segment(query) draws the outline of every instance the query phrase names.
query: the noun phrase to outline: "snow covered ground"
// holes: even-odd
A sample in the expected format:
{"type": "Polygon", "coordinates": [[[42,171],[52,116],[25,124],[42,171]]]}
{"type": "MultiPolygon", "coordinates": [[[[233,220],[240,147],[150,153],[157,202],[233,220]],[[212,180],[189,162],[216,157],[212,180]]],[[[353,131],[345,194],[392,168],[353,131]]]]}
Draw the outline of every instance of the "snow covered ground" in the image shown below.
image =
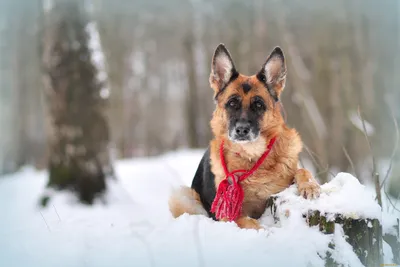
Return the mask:
{"type": "MultiPolygon", "coordinates": [[[[258,232],[254,230],[241,230],[233,223],[215,222],[203,216],[192,216],[184,215],[177,219],[173,219],[168,210],[167,201],[171,189],[182,184],[190,185],[203,151],[202,150],[173,152],[160,157],[120,161],[116,163],[117,181],[110,181],[108,193],[104,201],[90,207],[78,204],[73,196],[67,193],[52,193],[51,203],[44,209],[39,208],[38,203],[43,194],[46,181],[46,173],[36,171],[28,167],[17,173],[0,178],[0,267],[35,267],[70,267],[177,266],[254,266],[323,266],[324,260],[318,255],[325,255],[329,243],[333,238],[337,246],[332,256],[346,266],[362,266],[350,247],[345,241],[340,229],[332,236],[322,234],[315,228],[309,228],[301,217],[301,209],[310,205],[316,205],[322,208],[342,209],[344,206],[349,214],[367,215],[380,217],[373,202],[373,196],[351,176],[343,174],[324,187],[320,200],[314,202],[304,200],[296,196],[295,188],[288,189],[280,196],[288,201],[286,208],[290,209],[290,216],[277,225],[273,224],[272,218],[266,213],[261,219],[262,224],[267,225],[266,229],[258,232]],[[350,190],[356,190],[354,195],[350,190]]],[[[390,263],[391,256],[388,251],[385,256],[386,263],[390,263]]],[[[392,222],[391,216],[385,216],[384,221],[392,222]]]]}

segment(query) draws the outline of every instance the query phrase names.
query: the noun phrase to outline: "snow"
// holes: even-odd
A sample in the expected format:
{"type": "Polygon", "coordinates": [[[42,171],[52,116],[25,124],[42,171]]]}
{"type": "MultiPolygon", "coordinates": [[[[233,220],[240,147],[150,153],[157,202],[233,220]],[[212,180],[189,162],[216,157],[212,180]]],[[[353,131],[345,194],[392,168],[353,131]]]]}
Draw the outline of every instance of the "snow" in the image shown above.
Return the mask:
{"type": "MultiPolygon", "coordinates": [[[[349,119],[354,126],[361,131],[364,132],[363,122],[356,112],[352,111],[354,112],[350,112],[349,117],[349,119]]],[[[363,118],[365,127],[365,131],[368,136],[372,136],[375,132],[375,130],[374,126],[363,118]]]]}
{"type": "Polygon", "coordinates": [[[101,88],[100,93],[100,97],[104,99],[108,98],[110,93],[109,89],[106,85],[106,80],[107,82],[108,76],[106,70],[105,57],[102,48],[99,34],[98,30],[97,25],[93,20],[86,25],[86,31],[88,35],[88,46],[91,53],[91,60],[93,64],[97,69],[97,73],[96,78],[99,83],[103,84],[103,88],[101,88]]]}
{"type": "Polygon", "coordinates": [[[397,214],[392,213],[384,212],[382,214],[383,226],[382,228],[383,234],[397,235],[398,231],[397,226],[398,228],[398,223],[399,217],[395,215],[397,214]]]}
{"type": "Polygon", "coordinates": [[[393,262],[393,253],[391,248],[384,240],[383,243],[383,254],[384,262],[393,262]]]}
{"type": "Polygon", "coordinates": [[[305,214],[309,211],[319,210],[322,214],[333,215],[338,213],[342,214],[347,218],[359,219],[362,218],[374,218],[382,220],[381,216],[382,212],[380,207],[374,199],[374,195],[353,176],[351,174],[342,172],[337,174],[330,182],[321,186],[321,194],[319,198],[315,200],[307,200],[297,194],[297,186],[293,185],[286,190],[278,194],[278,203],[282,203],[279,207],[282,213],[293,210],[299,210],[305,214]]]}
{"type": "MultiPolygon", "coordinates": [[[[352,252],[352,248],[350,244],[346,242],[344,235],[343,227],[339,224],[335,224],[335,231],[333,241],[334,239],[335,249],[331,251],[332,259],[333,259],[338,262],[342,262],[345,266],[357,267],[358,266],[363,266],[362,264],[356,255],[352,252]]],[[[392,261],[387,261],[390,262],[392,261]]]]}
{"type": "Polygon", "coordinates": [[[100,96],[101,98],[106,99],[109,97],[110,93],[110,91],[108,87],[103,87],[100,91],[100,96]]]}
{"type": "Polygon", "coordinates": [[[46,12],[48,12],[52,10],[53,6],[54,5],[53,0],[43,0],[42,4],[43,6],[43,10],[46,12]]]}
{"type": "MultiPolygon", "coordinates": [[[[354,209],[344,207],[344,202],[352,204],[355,198],[350,196],[348,190],[355,190],[356,195],[366,201],[361,185],[356,183],[352,177],[342,173],[322,189],[321,201],[309,201],[298,198],[292,186],[280,195],[291,201],[299,200],[301,204],[282,204],[282,207],[291,209],[289,218],[285,216],[277,225],[267,211],[259,221],[267,228],[259,231],[239,229],[234,223],[216,222],[202,215],[192,216],[185,214],[177,219],[173,219],[169,212],[167,203],[170,192],[176,187],[190,184],[204,150],[183,150],[158,157],[118,161],[115,166],[118,181],[110,180],[108,184],[108,192],[103,201],[98,201],[91,207],[78,204],[75,197],[66,192],[57,192],[45,190],[46,172],[27,167],[14,174],[0,177],[0,208],[1,212],[0,229],[0,266],[20,266],[43,267],[64,266],[72,267],[147,266],[275,266],[324,266],[324,259],[319,256],[324,256],[328,250],[336,260],[346,266],[362,266],[339,230],[333,235],[322,234],[316,227],[308,227],[301,215],[303,209],[315,205],[331,212],[342,208],[346,211],[357,212],[360,216],[377,215],[374,211],[361,211],[361,203],[354,203],[354,209]],[[42,209],[36,204],[44,194],[51,196],[49,205],[42,209]],[[327,206],[327,200],[334,201],[332,211],[327,206]],[[336,245],[335,250],[330,249],[328,244],[333,241],[336,245]],[[340,201],[339,197],[347,197],[345,201],[340,201]]],[[[374,204],[368,208],[375,211],[374,204]]]]}

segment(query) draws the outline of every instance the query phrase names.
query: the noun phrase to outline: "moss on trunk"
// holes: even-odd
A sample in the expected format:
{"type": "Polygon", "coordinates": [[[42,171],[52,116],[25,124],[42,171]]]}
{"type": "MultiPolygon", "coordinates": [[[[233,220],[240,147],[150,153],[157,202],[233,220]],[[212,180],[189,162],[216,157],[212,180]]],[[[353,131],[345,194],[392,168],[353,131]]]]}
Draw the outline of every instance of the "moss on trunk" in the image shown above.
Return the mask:
{"type": "Polygon", "coordinates": [[[54,164],[50,163],[49,170],[49,179],[48,186],[58,189],[69,189],[77,192],[80,200],[85,204],[92,204],[93,200],[97,195],[102,193],[106,190],[105,175],[102,171],[100,165],[97,166],[97,170],[93,172],[89,172],[77,164],[72,163],[67,166],[60,164],[54,164]]]}

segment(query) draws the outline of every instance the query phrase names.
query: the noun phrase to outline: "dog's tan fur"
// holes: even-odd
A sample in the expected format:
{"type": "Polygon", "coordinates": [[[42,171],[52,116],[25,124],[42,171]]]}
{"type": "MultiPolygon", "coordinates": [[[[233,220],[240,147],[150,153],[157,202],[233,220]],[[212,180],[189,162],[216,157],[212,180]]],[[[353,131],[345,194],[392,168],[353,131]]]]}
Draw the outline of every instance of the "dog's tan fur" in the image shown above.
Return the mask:
{"type": "MultiPolygon", "coordinates": [[[[224,171],[219,156],[219,148],[222,140],[225,139],[225,155],[229,170],[242,169],[250,169],[258,158],[264,153],[267,144],[275,135],[277,139],[271,152],[260,168],[250,177],[242,182],[245,195],[243,206],[242,216],[237,222],[240,227],[248,224],[242,222],[248,221],[247,216],[258,217],[263,213],[266,207],[265,199],[267,199],[272,195],[281,191],[288,187],[295,179],[302,194],[306,193],[309,198],[313,197],[313,194],[318,195],[319,186],[315,180],[307,170],[297,168],[298,164],[298,155],[302,149],[302,142],[296,130],[288,128],[285,124],[281,115],[280,105],[275,105],[272,98],[255,76],[249,76],[240,75],[237,79],[228,86],[218,102],[211,121],[212,130],[215,137],[211,142],[211,159],[212,171],[215,176],[216,188],[225,177],[224,171]],[[255,95],[262,96],[264,100],[270,108],[264,115],[260,136],[256,142],[244,144],[234,143],[227,138],[228,127],[226,114],[224,106],[227,100],[233,94],[239,94],[245,105],[249,103],[250,99],[255,95]],[[251,85],[253,89],[247,94],[243,93],[240,85],[245,81],[251,85]]],[[[214,89],[218,92],[218,86],[211,84],[214,89]]],[[[251,225],[255,223],[252,219],[251,225]]]]}
{"type": "MultiPolygon", "coordinates": [[[[302,149],[302,142],[297,130],[287,127],[281,115],[281,106],[276,103],[270,93],[266,90],[265,86],[255,75],[249,76],[240,74],[237,78],[226,86],[218,97],[216,108],[210,123],[214,137],[210,144],[211,169],[215,177],[215,185],[217,189],[219,184],[225,177],[219,154],[219,149],[223,139],[225,143],[224,153],[227,164],[228,170],[232,171],[238,169],[251,169],[257,160],[264,152],[271,138],[276,137],[276,141],[269,155],[260,167],[254,174],[241,183],[244,190],[244,199],[241,217],[236,222],[239,227],[259,229],[258,221],[248,217],[259,218],[266,209],[266,200],[272,195],[282,191],[288,187],[295,181],[298,186],[300,194],[307,198],[317,197],[319,193],[319,185],[308,170],[298,169],[298,156],[302,149]],[[228,137],[228,117],[225,106],[229,98],[234,94],[240,96],[243,108],[250,105],[250,101],[255,95],[262,97],[268,108],[260,124],[260,136],[254,142],[242,143],[231,142],[228,137]],[[242,83],[248,83],[252,89],[247,92],[243,92],[242,83]]],[[[213,71],[210,76],[210,84],[216,96],[223,86],[213,71]]],[[[278,97],[284,89],[285,79],[277,77],[273,84],[273,89],[278,97]]],[[[280,62],[272,61],[268,66],[271,73],[277,72],[280,66],[274,66],[280,62]]]]}
{"type": "Polygon", "coordinates": [[[200,197],[192,188],[182,186],[175,191],[171,196],[169,200],[169,205],[172,215],[176,218],[180,216],[185,213],[187,213],[190,215],[195,215],[200,214],[208,216],[207,212],[204,209],[200,201],[200,197]]]}

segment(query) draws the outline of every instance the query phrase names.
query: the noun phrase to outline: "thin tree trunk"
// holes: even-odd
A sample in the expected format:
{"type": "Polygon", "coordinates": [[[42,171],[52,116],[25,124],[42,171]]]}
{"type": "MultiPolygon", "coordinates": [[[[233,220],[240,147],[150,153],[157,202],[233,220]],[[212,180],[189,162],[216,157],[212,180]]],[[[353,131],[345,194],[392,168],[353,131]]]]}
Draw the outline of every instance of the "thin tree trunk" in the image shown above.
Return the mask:
{"type": "Polygon", "coordinates": [[[184,45],[186,61],[187,72],[188,76],[188,83],[186,105],[186,115],[188,142],[189,148],[194,148],[198,147],[198,142],[197,119],[196,115],[197,113],[197,101],[198,103],[197,94],[197,88],[196,73],[194,57],[193,44],[193,37],[190,33],[186,38],[184,45]]]}

